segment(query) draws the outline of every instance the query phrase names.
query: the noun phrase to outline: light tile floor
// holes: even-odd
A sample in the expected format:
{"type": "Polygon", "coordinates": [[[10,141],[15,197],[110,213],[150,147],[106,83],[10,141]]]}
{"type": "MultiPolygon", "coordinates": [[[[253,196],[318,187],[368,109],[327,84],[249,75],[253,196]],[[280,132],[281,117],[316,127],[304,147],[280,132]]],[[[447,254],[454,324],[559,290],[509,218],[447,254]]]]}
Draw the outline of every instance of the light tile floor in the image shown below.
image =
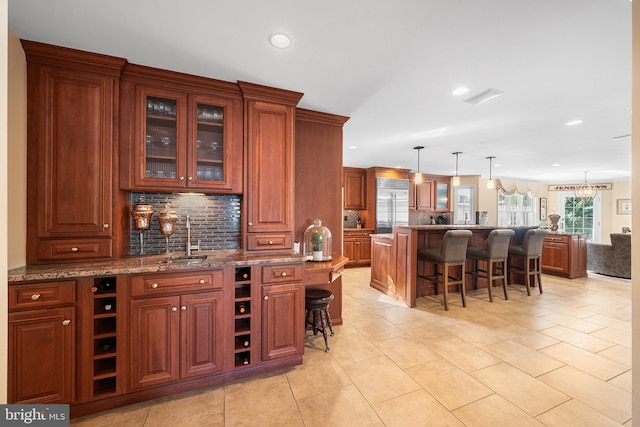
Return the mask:
{"type": "Polygon", "coordinates": [[[304,364],[291,369],[218,387],[191,392],[72,420],[74,426],[188,426],[404,426],[608,426],[631,425],[631,281],[595,275],[572,280],[543,275],[544,294],[540,295],[536,288],[528,298],[523,286],[511,285],[507,302],[496,288],[493,304],[489,302],[486,289],[468,292],[467,308],[451,293],[450,311],[445,311],[437,297],[419,298],[417,309],[408,309],[369,287],[370,270],[366,268],[346,269],[343,279],[343,325],[334,327],[335,336],[330,337],[331,352],[325,353],[322,337],[307,335],[304,364]]]}

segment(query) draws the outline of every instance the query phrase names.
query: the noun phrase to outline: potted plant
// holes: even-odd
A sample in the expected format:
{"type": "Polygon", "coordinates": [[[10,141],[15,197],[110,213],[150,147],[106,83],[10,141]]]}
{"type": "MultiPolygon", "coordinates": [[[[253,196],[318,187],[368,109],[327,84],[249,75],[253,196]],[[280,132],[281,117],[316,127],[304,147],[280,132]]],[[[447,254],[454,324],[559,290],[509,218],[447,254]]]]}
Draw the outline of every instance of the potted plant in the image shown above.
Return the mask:
{"type": "Polygon", "coordinates": [[[312,244],[313,256],[313,261],[323,261],[323,253],[322,246],[324,239],[324,234],[320,231],[314,231],[311,235],[310,239],[312,244]]]}

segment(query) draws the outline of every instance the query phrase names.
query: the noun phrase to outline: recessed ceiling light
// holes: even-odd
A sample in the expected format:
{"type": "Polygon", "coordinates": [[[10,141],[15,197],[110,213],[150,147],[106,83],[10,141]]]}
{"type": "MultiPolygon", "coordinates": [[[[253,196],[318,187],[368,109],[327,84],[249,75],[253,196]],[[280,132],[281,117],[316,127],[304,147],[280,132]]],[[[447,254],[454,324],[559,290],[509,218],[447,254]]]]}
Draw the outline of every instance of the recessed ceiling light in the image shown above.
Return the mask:
{"type": "Polygon", "coordinates": [[[354,145],[347,147],[352,150],[358,149],[357,148],[357,146],[354,145]]]}
{"type": "Polygon", "coordinates": [[[564,125],[571,126],[577,125],[583,123],[583,120],[577,119],[579,120],[573,120],[566,123],[564,125]]]}
{"type": "Polygon", "coordinates": [[[459,87],[455,89],[452,92],[453,95],[457,96],[465,94],[469,92],[469,88],[465,87],[459,87]]]}
{"type": "Polygon", "coordinates": [[[282,33],[278,33],[273,35],[272,35],[269,40],[272,45],[277,48],[283,49],[288,48],[291,44],[291,39],[286,34],[282,33]]]}
{"type": "Polygon", "coordinates": [[[550,166],[555,167],[557,167],[561,165],[557,163],[556,163],[555,163],[550,166]]]}
{"type": "Polygon", "coordinates": [[[499,164],[494,164],[494,167],[500,167],[503,165],[501,164],[497,163],[499,164]]]}

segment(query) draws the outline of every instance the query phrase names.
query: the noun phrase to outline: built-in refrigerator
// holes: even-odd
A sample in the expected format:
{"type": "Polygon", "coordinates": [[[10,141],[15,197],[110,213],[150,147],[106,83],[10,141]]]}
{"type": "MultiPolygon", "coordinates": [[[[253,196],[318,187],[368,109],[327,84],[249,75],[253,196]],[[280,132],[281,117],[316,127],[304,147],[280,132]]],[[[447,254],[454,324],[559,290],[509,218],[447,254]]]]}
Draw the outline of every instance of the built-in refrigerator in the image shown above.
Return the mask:
{"type": "Polygon", "coordinates": [[[409,221],[409,181],[405,179],[385,178],[376,178],[376,232],[380,234],[389,233],[393,233],[393,227],[397,225],[408,225],[409,221]]]}

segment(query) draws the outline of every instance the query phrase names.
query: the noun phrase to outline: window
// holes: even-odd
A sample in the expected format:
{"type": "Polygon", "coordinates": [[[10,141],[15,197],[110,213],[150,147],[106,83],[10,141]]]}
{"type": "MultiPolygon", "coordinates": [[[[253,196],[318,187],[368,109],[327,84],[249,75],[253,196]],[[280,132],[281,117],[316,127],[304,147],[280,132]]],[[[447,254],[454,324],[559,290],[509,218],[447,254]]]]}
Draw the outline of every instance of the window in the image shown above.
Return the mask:
{"type": "Polygon", "coordinates": [[[599,236],[600,232],[600,213],[601,199],[599,194],[591,201],[587,202],[575,197],[573,193],[560,193],[560,213],[562,217],[560,220],[564,227],[561,226],[560,231],[572,234],[585,234],[587,241],[597,242],[599,240],[593,236],[599,236]]]}
{"type": "Polygon", "coordinates": [[[460,186],[454,187],[454,213],[453,224],[475,224],[475,198],[476,188],[472,184],[471,186],[460,186]]]}
{"type": "Polygon", "coordinates": [[[537,198],[519,194],[505,195],[502,191],[498,191],[498,225],[537,225],[536,214],[537,198]]]}

